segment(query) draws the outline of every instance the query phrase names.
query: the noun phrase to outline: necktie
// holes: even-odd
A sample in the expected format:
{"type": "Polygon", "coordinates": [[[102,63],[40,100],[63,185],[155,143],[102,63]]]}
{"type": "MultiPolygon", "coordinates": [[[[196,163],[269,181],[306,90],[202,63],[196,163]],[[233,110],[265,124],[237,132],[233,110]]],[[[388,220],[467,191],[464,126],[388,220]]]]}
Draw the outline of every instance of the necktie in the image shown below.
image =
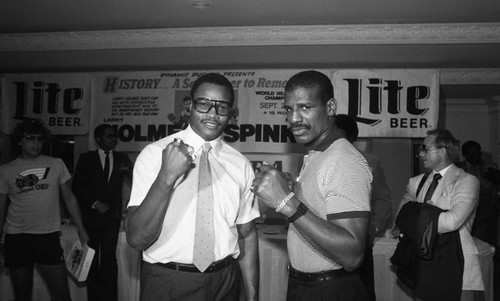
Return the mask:
{"type": "Polygon", "coordinates": [[[105,157],[104,170],[103,170],[106,183],[108,182],[110,167],[109,151],[105,151],[105,157]]]}
{"type": "Polygon", "coordinates": [[[435,173],[433,177],[433,179],[427,191],[424,199],[424,203],[425,203],[431,199],[434,192],[438,184],[439,179],[442,177],[440,173],[435,173]]]}
{"type": "Polygon", "coordinates": [[[213,216],[213,196],[210,166],[208,159],[208,153],[211,148],[210,144],[204,143],[199,165],[199,177],[198,198],[196,214],[194,245],[193,258],[193,263],[201,272],[205,271],[207,267],[213,263],[214,259],[214,239],[213,216]]]}

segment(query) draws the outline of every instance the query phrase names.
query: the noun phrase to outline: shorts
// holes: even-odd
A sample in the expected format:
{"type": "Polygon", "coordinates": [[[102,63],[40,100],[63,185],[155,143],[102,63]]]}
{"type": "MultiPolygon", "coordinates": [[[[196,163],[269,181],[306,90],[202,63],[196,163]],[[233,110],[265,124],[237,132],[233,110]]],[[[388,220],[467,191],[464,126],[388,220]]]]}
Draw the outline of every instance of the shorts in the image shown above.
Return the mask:
{"type": "Polygon", "coordinates": [[[64,263],[64,252],[60,243],[60,232],[53,232],[46,234],[27,234],[23,233],[19,234],[6,234],[4,243],[5,249],[5,267],[10,269],[15,268],[19,268],[31,266],[35,263],[46,265],[56,265],[64,263]]]}

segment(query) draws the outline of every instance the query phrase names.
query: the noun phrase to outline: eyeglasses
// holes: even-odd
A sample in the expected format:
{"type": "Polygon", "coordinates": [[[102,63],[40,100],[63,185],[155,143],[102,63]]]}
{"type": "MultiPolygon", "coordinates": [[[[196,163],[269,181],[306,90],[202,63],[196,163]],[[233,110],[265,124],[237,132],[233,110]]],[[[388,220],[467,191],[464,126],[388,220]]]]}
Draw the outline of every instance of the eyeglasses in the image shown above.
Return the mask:
{"type": "Polygon", "coordinates": [[[25,138],[25,139],[30,142],[38,141],[39,142],[44,142],[45,138],[42,136],[38,136],[28,135],[23,137],[25,138]]]}
{"type": "Polygon", "coordinates": [[[232,107],[230,103],[226,101],[209,99],[210,98],[199,97],[201,98],[196,98],[194,101],[194,109],[199,112],[201,113],[205,113],[209,112],[214,106],[216,109],[216,113],[221,116],[228,116],[231,112],[232,107]]]}
{"type": "Polygon", "coordinates": [[[422,153],[426,154],[429,151],[435,150],[443,148],[442,146],[440,147],[435,147],[429,146],[429,147],[424,144],[422,144],[418,146],[418,153],[422,153]]]}

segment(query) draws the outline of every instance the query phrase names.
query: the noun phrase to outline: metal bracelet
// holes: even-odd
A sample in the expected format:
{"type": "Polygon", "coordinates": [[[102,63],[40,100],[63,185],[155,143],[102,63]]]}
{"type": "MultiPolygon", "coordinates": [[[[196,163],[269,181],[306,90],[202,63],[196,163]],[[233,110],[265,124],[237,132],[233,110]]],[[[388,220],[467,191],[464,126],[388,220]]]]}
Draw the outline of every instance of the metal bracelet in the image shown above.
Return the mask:
{"type": "Polygon", "coordinates": [[[290,192],[280,203],[278,207],[277,207],[275,211],[278,212],[280,212],[287,202],[295,195],[294,192],[290,192]]]}

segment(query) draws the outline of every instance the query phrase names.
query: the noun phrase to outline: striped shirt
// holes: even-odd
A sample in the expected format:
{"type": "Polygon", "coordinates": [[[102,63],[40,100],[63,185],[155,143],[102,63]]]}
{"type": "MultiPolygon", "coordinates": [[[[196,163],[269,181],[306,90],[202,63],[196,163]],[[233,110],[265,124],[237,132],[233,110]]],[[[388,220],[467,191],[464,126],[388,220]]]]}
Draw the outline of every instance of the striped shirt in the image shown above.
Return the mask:
{"type": "MultiPolygon", "coordinates": [[[[312,213],[325,220],[330,220],[346,218],[369,217],[372,175],[369,167],[363,156],[345,138],[335,140],[324,152],[310,151],[304,158],[304,163],[294,190],[297,198],[308,207],[312,213]]],[[[304,272],[318,272],[343,268],[312,247],[300,234],[293,224],[290,224],[287,242],[291,264],[294,268],[304,272]]]]}

